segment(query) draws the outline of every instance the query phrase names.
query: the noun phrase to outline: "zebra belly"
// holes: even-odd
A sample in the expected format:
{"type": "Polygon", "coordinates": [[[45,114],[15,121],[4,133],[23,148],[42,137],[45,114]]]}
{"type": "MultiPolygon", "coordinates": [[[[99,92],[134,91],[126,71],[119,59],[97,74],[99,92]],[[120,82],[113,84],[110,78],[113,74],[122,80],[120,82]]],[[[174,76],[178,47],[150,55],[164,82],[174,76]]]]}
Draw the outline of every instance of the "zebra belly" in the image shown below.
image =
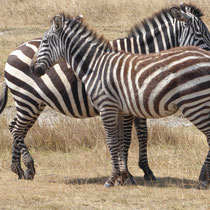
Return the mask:
{"type": "MultiPolygon", "coordinates": [[[[131,114],[137,117],[144,118],[161,118],[169,116],[177,112],[179,110],[178,109],[177,105],[173,102],[167,104],[168,98],[164,98],[164,97],[160,99],[159,101],[157,96],[151,96],[151,95],[140,92],[138,92],[138,94],[133,93],[128,97],[124,98],[124,102],[122,106],[123,108],[122,107],[123,112],[127,114],[131,114]]],[[[123,101],[122,98],[121,101],[123,101]]]]}

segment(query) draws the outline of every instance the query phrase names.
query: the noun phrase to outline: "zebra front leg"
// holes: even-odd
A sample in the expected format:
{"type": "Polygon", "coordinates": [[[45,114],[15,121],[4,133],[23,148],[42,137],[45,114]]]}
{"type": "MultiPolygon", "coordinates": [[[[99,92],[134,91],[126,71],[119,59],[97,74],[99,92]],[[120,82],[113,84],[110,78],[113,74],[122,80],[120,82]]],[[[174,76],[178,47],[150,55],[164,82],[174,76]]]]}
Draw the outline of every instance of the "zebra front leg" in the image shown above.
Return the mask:
{"type": "Polygon", "coordinates": [[[131,139],[131,134],[133,121],[134,117],[131,115],[123,115],[122,119],[120,119],[118,116],[118,120],[121,120],[122,123],[120,123],[118,124],[119,132],[120,133],[124,135],[120,137],[123,138],[123,147],[124,151],[123,150],[122,154],[124,153],[124,156],[121,155],[120,158],[120,167],[123,163],[126,167],[126,171],[125,172],[120,168],[121,173],[121,177],[119,181],[119,185],[120,183],[121,185],[125,182],[130,184],[135,185],[137,184],[131,173],[129,171],[127,166],[128,164],[128,151],[130,147],[131,139]],[[123,131],[119,126],[119,125],[123,126],[123,131]],[[121,132],[119,131],[122,130],[121,132]],[[124,161],[126,162],[123,162],[124,161]],[[125,179],[127,180],[124,180],[125,179]]]}
{"type": "Polygon", "coordinates": [[[137,136],[139,143],[139,167],[143,170],[144,174],[144,180],[147,181],[155,181],[157,180],[153,173],[148,164],[147,151],[148,129],[147,131],[147,128],[146,119],[140,118],[136,118],[136,116],[134,122],[137,135],[137,136]]]}
{"type": "Polygon", "coordinates": [[[123,117],[122,113],[119,113],[118,118],[117,129],[118,127],[118,141],[121,142],[119,146],[119,158],[120,172],[120,176],[117,181],[119,183],[117,184],[123,185],[128,179],[131,183],[132,184],[136,184],[136,183],[133,177],[130,173],[127,166],[128,151],[129,147],[126,147],[126,141],[125,134],[130,135],[129,142],[131,141],[131,135],[127,133],[131,133],[133,117],[131,116],[129,121],[125,120],[124,115],[123,117]]]}
{"type": "Polygon", "coordinates": [[[108,111],[104,110],[105,111],[100,111],[100,115],[102,119],[106,133],[106,138],[107,144],[110,154],[111,157],[112,171],[110,178],[105,182],[104,186],[106,187],[110,187],[114,186],[116,182],[120,176],[120,167],[119,162],[120,146],[124,146],[121,144],[123,144],[121,140],[119,140],[118,136],[118,125],[117,127],[118,119],[118,110],[114,109],[109,109],[108,111]]]}

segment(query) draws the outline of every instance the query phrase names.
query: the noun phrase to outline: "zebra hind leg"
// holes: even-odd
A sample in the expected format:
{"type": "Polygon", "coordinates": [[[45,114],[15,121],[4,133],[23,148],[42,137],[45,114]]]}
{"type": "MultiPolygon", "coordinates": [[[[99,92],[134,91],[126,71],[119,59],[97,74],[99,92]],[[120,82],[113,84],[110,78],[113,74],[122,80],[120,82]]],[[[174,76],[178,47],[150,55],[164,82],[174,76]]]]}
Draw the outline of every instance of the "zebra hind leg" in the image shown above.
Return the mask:
{"type": "MultiPolygon", "coordinates": [[[[33,179],[36,172],[34,165],[34,161],[27,148],[25,144],[23,142],[23,145],[21,147],[21,153],[23,157],[23,162],[27,169],[26,170],[24,173],[24,175],[25,179],[30,180],[32,180],[33,179]]],[[[44,109],[47,106],[44,104],[40,104],[36,114],[34,116],[30,123],[28,125],[26,129],[25,127],[26,134],[24,135],[26,135],[30,128],[31,128],[38,118],[40,114],[44,109]]]]}
{"type": "Polygon", "coordinates": [[[10,125],[10,130],[13,136],[14,140],[12,150],[12,157],[11,170],[15,173],[17,174],[19,179],[27,179],[29,180],[34,178],[35,172],[34,163],[33,159],[30,154],[24,142],[24,139],[27,133],[27,130],[24,129],[19,126],[16,125],[18,125],[17,120],[17,118],[15,118],[10,125]],[[21,153],[23,156],[23,161],[25,165],[27,168],[28,169],[24,172],[21,166],[21,153]]]}
{"type": "Polygon", "coordinates": [[[10,123],[9,128],[10,132],[12,133],[13,137],[14,141],[13,139],[12,152],[11,169],[11,171],[17,174],[18,175],[18,179],[20,179],[24,178],[24,172],[22,168],[21,167],[21,155],[19,142],[18,137],[18,135],[16,135],[13,133],[13,129],[14,131],[16,125],[17,117],[15,117],[13,121],[10,123]]]}
{"type": "Polygon", "coordinates": [[[143,170],[144,174],[144,180],[147,181],[155,181],[157,180],[149,166],[148,162],[147,153],[147,148],[148,132],[147,128],[146,119],[140,118],[136,118],[136,116],[134,122],[137,135],[137,136],[139,143],[139,167],[143,170]]]}
{"type": "MultiPolygon", "coordinates": [[[[210,188],[210,130],[207,134],[207,132],[205,132],[207,138],[209,149],[208,154],[204,163],[201,169],[200,175],[199,178],[198,188],[201,189],[206,189],[210,188]]],[[[210,124],[209,125],[210,127],[210,124]]]]}
{"type": "Polygon", "coordinates": [[[12,155],[11,168],[12,172],[16,173],[18,175],[18,179],[20,179],[24,178],[24,172],[22,168],[21,167],[21,155],[19,145],[18,146],[17,141],[14,141],[13,145],[12,146],[12,155]]]}
{"type": "MultiPolygon", "coordinates": [[[[209,149],[206,159],[201,169],[201,170],[198,183],[198,188],[201,189],[206,189],[209,187],[210,183],[210,120],[209,109],[205,108],[206,109],[195,112],[196,116],[195,116],[190,113],[191,115],[189,117],[183,113],[185,117],[189,119],[201,132],[205,134],[208,143],[209,149]]],[[[210,108],[208,103],[207,102],[206,107],[210,108]]],[[[203,107],[205,107],[204,105],[206,104],[204,104],[203,107]]]]}
{"type": "Polygon", "coordinates": [[[24,145],[24,141],[22,141],[21,149],[21,153],[23,158],[23,162],[27,169],[26,170],[24,173],[24,178],[28,180],[32,180],[34,177],[36,172],[35,169],[34,165],[34,161],[27,148],[25,144],[24,145]]]}
{"type": "Polygon", "coordinates": [[[11,123],[9,127],[11,133],[12,133],[14,141],[13,145],[12,154],[12,158],[11,169],[14,173],[18,174],[18,178],[20,179],[24,179],[31,180],[33,179],[36,172],[35,169],[34,165],[34,161],[31,155],[30,154],[28,149],[24,142],[24,139],[26,135],[29,130],[33,125],[37,119],[38,117],[45,107],[44,103],[43,105],[40,105],[40,107],[34,115],[29,119],[31,120],[27,119],[30,118],[28,116],[24,118],[24,115],[21,116],[17,114],[17,115],[11,123]],[[23,157],[23,163],[27,168],[25,172],[21,167],[21,153],[23,157]]]}

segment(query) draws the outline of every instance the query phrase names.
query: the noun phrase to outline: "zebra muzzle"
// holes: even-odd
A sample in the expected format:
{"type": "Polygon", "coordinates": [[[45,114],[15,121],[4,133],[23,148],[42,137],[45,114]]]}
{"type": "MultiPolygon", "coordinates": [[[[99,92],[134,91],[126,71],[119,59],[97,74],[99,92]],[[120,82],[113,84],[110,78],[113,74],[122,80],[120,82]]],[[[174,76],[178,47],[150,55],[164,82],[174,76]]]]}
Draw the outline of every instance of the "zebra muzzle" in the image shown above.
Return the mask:
{"type": "Polygon", "coordinates": [[[35,64],[37,63],[31,65],[31,70],[34,75],[38,77],[40,77],[44,75],[45,73],[45,69],[46,69],[44,65],[42,64],[35,64]]]}

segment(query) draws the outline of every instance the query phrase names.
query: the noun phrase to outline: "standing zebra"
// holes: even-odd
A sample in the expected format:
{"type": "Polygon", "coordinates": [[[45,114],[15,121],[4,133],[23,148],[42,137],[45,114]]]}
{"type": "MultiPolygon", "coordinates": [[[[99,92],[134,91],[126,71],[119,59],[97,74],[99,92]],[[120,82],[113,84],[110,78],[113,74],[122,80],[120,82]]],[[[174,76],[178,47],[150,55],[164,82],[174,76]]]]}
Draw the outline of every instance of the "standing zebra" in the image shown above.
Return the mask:
{"type": "MultiPolygon", "coordinates": [[[[16,102],[17,115],[9,126],[14,139],[11,169],[21,178],[30,179],[34,177],[35,171],[33,164],[33,160],[28,151],[24,143],[24,138],[39,116],[39,115],[47,105],[56,110],[70,117],[81,118],[92,117],[98,115],[98,111],[93,107],[87,97],[84,86],[67,67],[66,63],[62,62],[54,66],[52,71],[49,71],[45,77],[38,79],[30,72],[29,68],[32,59],[40,44],[40,38],[29,42],[25,43],[19,47],[9,55],[5,69],[5,76],[6,82],[4,85],[2,97],[0,97],[0,113],[2,112],[6,104],[8,86],[16,102]],[[24,162],[28,169],[25,174],[22,169],[20,163],[20,154],[22,153],[24,162]]],[[[111,42],[111,45],[117,49],[141,54],[157,52],[181,45],[196,45],[206,49],[210,49],[210,36],[207,28],[201,19],[202,14],[200,10],[191,5],[181,5],[181,7],[176,7],[169,9],[164,9],[150,18],[146,19],[131,29],[128,38],[119,39],[111,42]]],[[[147,128],[145,119],[135,118],[135,124],[139,141],[139,166],[143,169],[146,180],[155,178],[148,165],[147,156],[147,128]]],[[[127,117],[124,123],[126,137],[125,138],[125,158],[127,159],[131,135],[131,118],[127,117]]]]}
{"type": "MultiPolygon", "coordinates": [[[[53,18],[51,27],[44,35],[35,59],[32,65],[32,71],[38,76],[44,75],[47,70],[61,59],[65,59],[71,67],[77,77],[84,83],[87,94],[93,104],[99,112],[104,125],[107,136],[107,144],[110,152],[112,164],[112,173],[110,178],[106,181],[105,186],[109,187],[114,185],[117,179],[121,176],[122,184],[127,176],[127,167],[126,162],[118,162],[123,153],[123,143],[121,130],[117,128],[122,126],[122,114],[130,114],[136,117],[145,118],[156,118],[165,117],[173,114],[180,110],[186,118],[190,120],[197,128],[205,134],[210,148],[210,53],[197,47],[181,47],[155,54],[141,56],[141,55],[123,52],[118,52],[113,49],[110,44],[101,37],[100,38],[82,22],[75,18],[57,15],[53,18]]],[[[210,182],[210,149],[203,165],[199,179],[200,186],[206,188],[210,182]]]]}

